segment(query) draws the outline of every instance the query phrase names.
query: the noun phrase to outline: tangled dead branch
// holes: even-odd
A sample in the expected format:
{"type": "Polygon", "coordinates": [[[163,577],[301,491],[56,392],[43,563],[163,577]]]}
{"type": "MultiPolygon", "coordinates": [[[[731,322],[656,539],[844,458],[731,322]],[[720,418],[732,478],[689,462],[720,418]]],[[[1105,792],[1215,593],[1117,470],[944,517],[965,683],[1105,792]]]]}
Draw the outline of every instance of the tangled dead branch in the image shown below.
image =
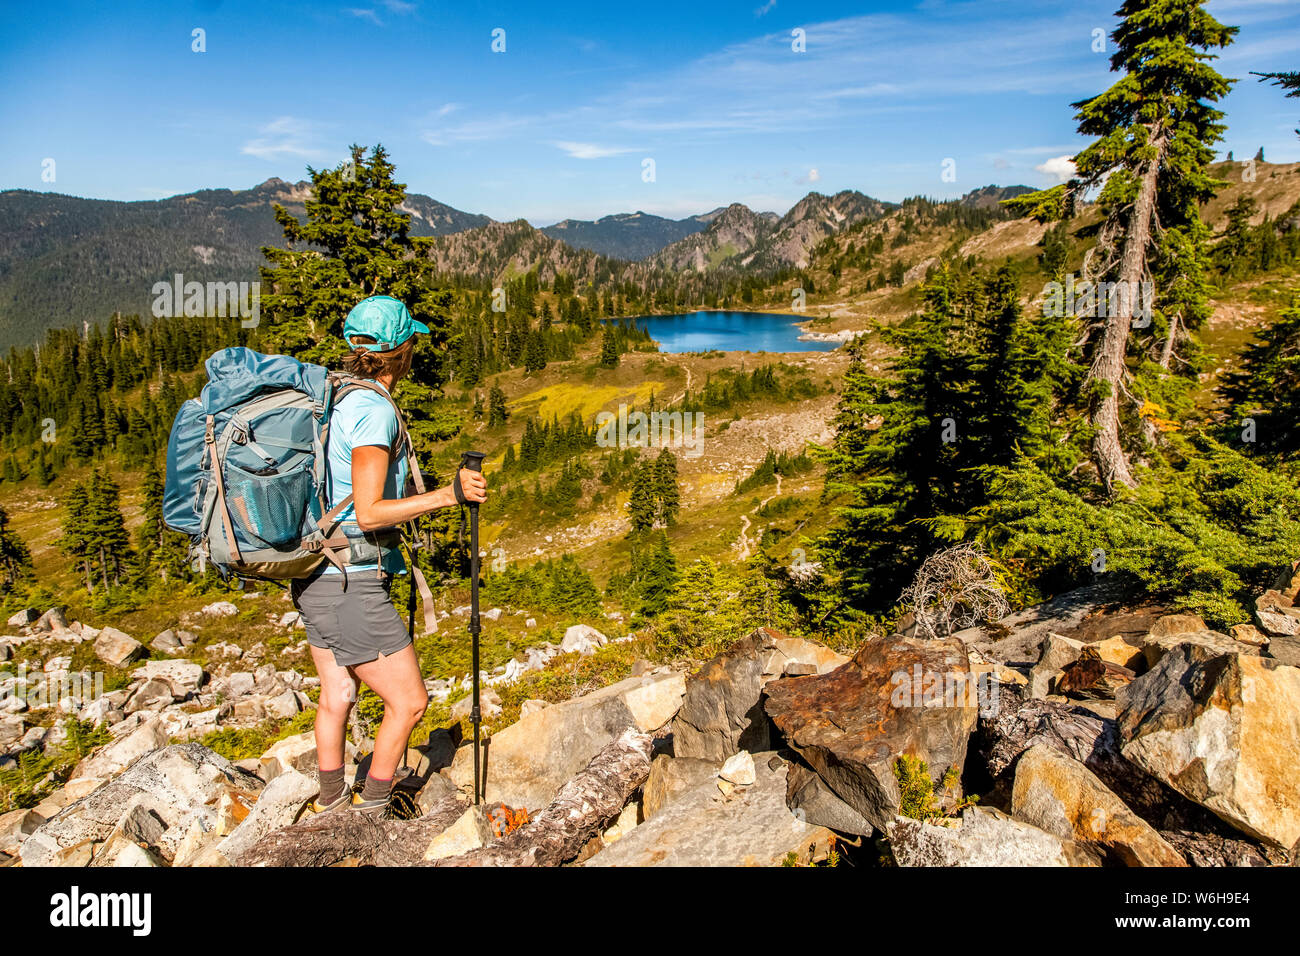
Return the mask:
{"type": "Polygon", "coordinates": [[[933,553],[918,569],[912,583],[901,595],[902,604],[913,612],[917,627],[917,635],[923,637],[940,637],[983,621],[993,621],[1008,614],[1010,607],[993,563],[977,544],[965,543],[933,553]]]}

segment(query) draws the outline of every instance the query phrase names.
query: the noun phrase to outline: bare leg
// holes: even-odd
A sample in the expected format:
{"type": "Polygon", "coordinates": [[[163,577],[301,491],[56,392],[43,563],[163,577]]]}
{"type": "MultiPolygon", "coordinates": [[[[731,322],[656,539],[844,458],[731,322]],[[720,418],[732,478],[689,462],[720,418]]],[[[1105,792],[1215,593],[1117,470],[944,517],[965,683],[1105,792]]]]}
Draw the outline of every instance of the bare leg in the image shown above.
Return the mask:
{"type": "Polygon", "coordinates": [[[352,671],[384,701],[385,707],[383,720],[377,734],[369,774],[379,780],[391,778],[404,755],[411,732],[423,716],[428,703],[428,695],[423,683],[413,645],[407,645],[404,649],[388,656],[381,656],[373,661],[355,666],[352,671]]]}
{"type": "Polygon", "coordinates": [[[332,651],[311,645],[310,649],[321,684],[315,724],[318,764],[321,770],[333,770],[343,766],[345,733],[349,714],[357,698],[357,681],[348,668],[337,664],[332,651]]]}

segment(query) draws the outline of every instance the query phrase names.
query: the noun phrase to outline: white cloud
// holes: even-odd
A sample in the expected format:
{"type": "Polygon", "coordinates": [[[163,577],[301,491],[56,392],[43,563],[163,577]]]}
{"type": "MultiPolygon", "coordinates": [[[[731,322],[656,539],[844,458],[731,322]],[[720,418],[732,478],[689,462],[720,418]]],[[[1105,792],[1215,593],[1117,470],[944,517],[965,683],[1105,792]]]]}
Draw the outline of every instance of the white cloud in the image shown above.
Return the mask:
{"type": "MultiPolygon", "coordinates": [[[[545,117],[499,114],[491,117],[476,119],[469,119],[455,125],[427,129],[421,132],[421,138],[430,145],[443,146],[455,143],[483,141],[503,138],[511,133],[545,121],[545,117]]],[[[452,112],[444,107],[434,115],[442,116],[452,112]]]]}
{"type": "Polygon", "coordinates": [[[347,15],[361,19],[367,19],[379,26],[383,25],[376,11],[370,8],[345,8],[341,11],[347,15]]]}
{"type": "Polygon", "coordinates": [[[896,95],[901,92],[901,88],[895,84],[886,82],[879,82],[865,86],[845,87],[814,94],[815,98],[822,99],[865,98],[872,97],[896,95]]]}
{"type": "Polygon", "coordinates": [[[284,115],[262,126],[258,130],[260,136],[245,143],[241,149],[241,153],[263,159],[272,160],[287,156],[313,160],[328,159],[332,154],[318,143],[321,132],[320,125],[311,121],[284,115]]]}
{"type": "Polygon", "coordinates": [[[630,148],[611,147],[588,143],[567,141],[557,141],[552,144],[567,153],[570,157],[586,160],[606,158],[635,151],[630,148]]]}
{"type": "Polygon", "coordinates": [[[1060,182],[1064,182],[1076,175],[1076,168],[1071,155],[1064,155],[1048,159],[1035,167],[1036,171],[1046,175],[1052,175],[1060,182]]]}
{"type": "Polygon", "coordinates": [[[769,0],[760,7],[754,11],[755,17],[762,17],[776,7],[777,3],[777,0],[769,0]]]}
{"type": "MultiPolygon", "coordinates": [[[[406,0],[376,0],[390,13],[399,15],[408,15],[414,13],[417,9],[417,5],[406,0]]],[[[347,7],[340,11],[346,15],[362,19],[366,19],[378,26],[385,26],[374,8],[361,8],[347,7]]]]}

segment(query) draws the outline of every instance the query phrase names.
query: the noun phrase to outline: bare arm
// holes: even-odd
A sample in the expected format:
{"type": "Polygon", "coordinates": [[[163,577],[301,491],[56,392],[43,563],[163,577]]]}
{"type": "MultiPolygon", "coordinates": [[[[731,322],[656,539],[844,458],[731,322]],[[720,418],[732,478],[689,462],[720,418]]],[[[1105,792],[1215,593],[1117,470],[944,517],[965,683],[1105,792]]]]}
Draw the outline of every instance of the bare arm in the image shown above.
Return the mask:
{"type": "MultiPolygon", "coordinates": [[[[380,445],[355,446],[352,451],[352,485],[356,520],[361,530],[370,531],[396,526],[433,511],[457,504],[452,484],[422,494],[396,499],[384,499],[384,488],[390,461],[389,449],[380,445]]],[[[472,502],[485,502],[487,495],[487,482],[481,474],[460,469],[458,473],[467,499],[472,502]]]]}

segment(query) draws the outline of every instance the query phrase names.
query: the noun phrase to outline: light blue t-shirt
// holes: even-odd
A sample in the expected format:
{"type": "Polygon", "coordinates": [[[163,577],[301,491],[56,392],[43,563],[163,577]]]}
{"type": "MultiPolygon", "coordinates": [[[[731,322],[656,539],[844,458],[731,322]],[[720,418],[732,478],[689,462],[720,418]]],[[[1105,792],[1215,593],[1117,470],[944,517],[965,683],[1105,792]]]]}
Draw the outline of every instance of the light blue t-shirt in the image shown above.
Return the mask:
{"type": "MultiPolygon", "coordinates": [[[[391,449],[399,434],[398,419],[389,401],[381,395],[359,387],[348,393],[335,405],[330,418],[327,458],[330,478],[328,503],[331,508],[352,493],[352,450],[360,446],[373,445],[391,449]]],[[[400,455],[389,466],[384,489],[384,499],[395,499],[403,496],[407,475],[406,455],[400,455]]],[[[405,572],[404,561],[399,551],[394,550],[386,555],[383,569],[395,574],[405,572]]],[[[350,505],[339,514],[340,520],[355,520],[354,506],[350,505]]],[[[375,563],[348,566],[353,571],[375,570],[375,563]]],[[[334,565],[328,564],[323,573],[341,573],[334,565]]]]}

